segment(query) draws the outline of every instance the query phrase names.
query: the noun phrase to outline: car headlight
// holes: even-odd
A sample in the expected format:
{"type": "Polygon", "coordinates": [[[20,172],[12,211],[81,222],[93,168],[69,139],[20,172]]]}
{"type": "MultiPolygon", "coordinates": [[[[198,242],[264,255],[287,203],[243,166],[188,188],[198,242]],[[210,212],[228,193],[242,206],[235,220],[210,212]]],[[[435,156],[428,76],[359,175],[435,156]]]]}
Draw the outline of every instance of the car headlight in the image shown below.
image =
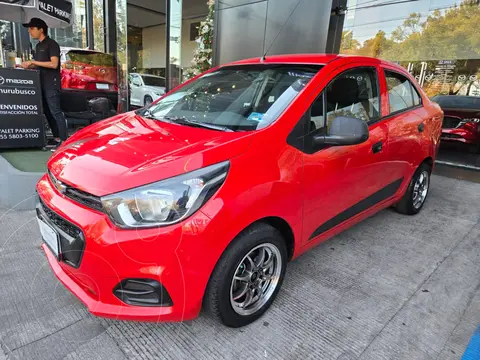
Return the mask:
{"type": "Polygon", "coordinates": [[[230,165],[228,161],[190,172],[179,176],[118,193],[102,197],[103,206],[111,220],[118,226],[124,228],[143,228],[164,226],[176,223],[188,217],[196,211],[218,190],[225,180],[230,165]]]}
{"type": "Polygon", "coordinates": [[[165,94],[162,92],[154,92],[154,95],[159,97],[165,94]]]}

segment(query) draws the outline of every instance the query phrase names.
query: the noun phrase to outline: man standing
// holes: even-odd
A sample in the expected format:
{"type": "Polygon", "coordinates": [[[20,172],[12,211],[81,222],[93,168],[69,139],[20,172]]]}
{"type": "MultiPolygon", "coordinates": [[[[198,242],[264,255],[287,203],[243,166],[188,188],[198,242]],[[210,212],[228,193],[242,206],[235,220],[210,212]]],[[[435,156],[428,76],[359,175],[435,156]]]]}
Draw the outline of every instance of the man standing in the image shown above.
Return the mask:
{"type": "Polygon", "coordinates": [[[43,106],[45,115],[54,136],[55,143],[53,151],[60,146],[63,141],[67,139],[67,130],[66,121],[60,105],[60,90],[61,86],[60,69],[60,48],[57,42],[48,37],[48,26],[44,21],[38,18],[32,18],[28,24],[22,25],[28,28],[29,33],[32,38],[40,40],[36,47],[33,61],[27,61],[22,64],[23,68],[35,68],[39,70],[43,95],[43,106]]]}

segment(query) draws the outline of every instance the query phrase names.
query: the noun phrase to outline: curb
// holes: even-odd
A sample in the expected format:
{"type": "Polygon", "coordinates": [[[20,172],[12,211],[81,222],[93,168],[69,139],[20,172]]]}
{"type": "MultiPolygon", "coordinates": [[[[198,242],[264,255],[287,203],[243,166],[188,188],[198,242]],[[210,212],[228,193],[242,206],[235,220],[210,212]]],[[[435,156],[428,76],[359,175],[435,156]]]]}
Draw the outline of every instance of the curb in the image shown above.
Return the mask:
{"type": "Polygon", "coordinates": [[[43,173],[33,172],[23,172],[15,168],[5,159],[0,154],[0,205],[1,205],[9,209],[22,210],[31,210],[35,208],[35,186],[38,181],[43,175],[43,173]]]}

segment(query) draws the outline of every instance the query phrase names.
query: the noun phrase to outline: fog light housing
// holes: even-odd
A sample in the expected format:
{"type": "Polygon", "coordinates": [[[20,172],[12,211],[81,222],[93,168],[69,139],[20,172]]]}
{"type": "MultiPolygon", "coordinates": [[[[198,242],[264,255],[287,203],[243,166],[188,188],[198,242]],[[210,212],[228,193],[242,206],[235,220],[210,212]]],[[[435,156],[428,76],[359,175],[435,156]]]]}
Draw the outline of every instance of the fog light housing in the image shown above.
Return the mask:
{"type": "Polygon", "coordinates": [[[115,296],[128,305],[141,306],[172,306],[173,304],[170,296],[165,288],[158,281],[150,279],[124,279],[114,288],[113,292],[115,296]]]}

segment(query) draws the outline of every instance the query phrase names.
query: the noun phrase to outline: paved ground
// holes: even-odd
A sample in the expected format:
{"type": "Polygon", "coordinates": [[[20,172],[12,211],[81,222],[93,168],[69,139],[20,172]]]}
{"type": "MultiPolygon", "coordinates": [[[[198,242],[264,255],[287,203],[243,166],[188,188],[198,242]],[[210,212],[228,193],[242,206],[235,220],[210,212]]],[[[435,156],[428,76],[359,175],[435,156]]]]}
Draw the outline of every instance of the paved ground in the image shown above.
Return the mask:
{"type": "Polygon", "coordinates": [[[260,321],[241,329],[227,329],[204,315],[192,322],[180,324],[150,324],[102,320],[89,315],[83,306],[58,283],[51,272],[40,249],[39,235],[33,212],[9,212],[0,208],[0,359],[153,359],[323,359],[352,360],[401,359],[410,360],[433,359],[460,359],[480,320],[480,184],[435,176],[429,199],[423,212],[416,217],[404,217],[388,209],[327,242],[288,265],[286,281],[274,305],[260,321]]]}

